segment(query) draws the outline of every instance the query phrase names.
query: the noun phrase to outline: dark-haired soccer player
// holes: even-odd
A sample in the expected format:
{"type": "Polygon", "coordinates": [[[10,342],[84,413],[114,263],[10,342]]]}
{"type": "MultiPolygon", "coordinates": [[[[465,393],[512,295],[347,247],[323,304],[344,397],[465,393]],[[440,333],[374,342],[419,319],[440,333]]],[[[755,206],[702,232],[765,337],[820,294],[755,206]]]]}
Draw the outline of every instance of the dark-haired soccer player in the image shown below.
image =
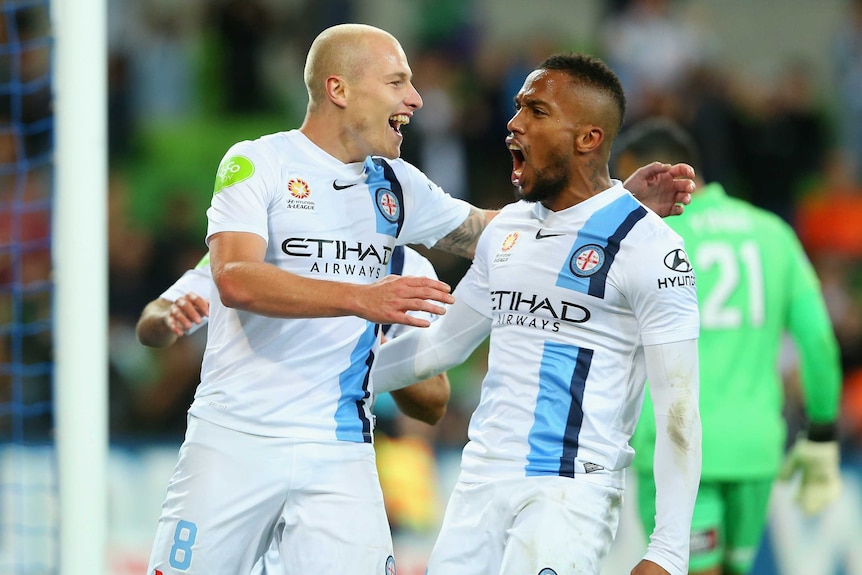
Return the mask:
{"type": "MultiPolygon", "coordinates": [[[[302,126],[232,145],[219,166],[208,216],[207,240],[215,286],[199,387],[189,411],[187,431],[162,509],[148,570],[183,574],[246,573],[276,539],[287,573],[344,573],[374,575],[395,569],[391,537],[377,474],[373,448],[372,388],[369,373],[379,345],[379,325],[397,323],[426,327],[428,321],[409,316],[410,310],[444,314],[441,304],[452,302],[447,284],[426,278],[386,275],[394,247],[421,243],[472,258],[477,238],[492,214],[447,195],[418,169],[399,158],[403,127],[422,105],[404,51],[393,35],[369,25],[347,24],[327,28],[312,42],[303,72],[309,100],[302,126]]],[[[667,215],[679,194],[685,198],[690,181],[673,181],[688,170],[655,164],[639,172],[643,188],[668,191],[657,212],[667,215]]]]}
{"type": "MultiPolygon", "coordinates": [[[[781,466],[786,434],[782,413],[783,387],[777,364],[784,332],[790,332],[798,350],[809,426],[807,436],[799,439],[785,464],[785,476],[801,471],[799,502],[806,514],[818,513],[839,495],[840,481],[836,421],[838,413],[841,376],[837,344],[816,276],[792,229],[779,216],[728,195],[720,183],[697,179],[698,187],[684,216],[666,222],[682,236],[696,273],[701,322],[700,349],[701,408],[703,432],[703,465],[701,482],[692,522],[690,573],[702,575],[743,575],[750,570],[764,530],[771,486],[781,466]]],[[[616,143],[616,173],[630,173],[642,160],[683,161],[699,169],[699,153],[690,135],[669,120],[653,119],[634,126],[616,143]]],[[[640,517],[647,533],[651,531],[655,515],[652,449],[657,427],[648,401],[633,441],[637,454],[634,465],[638,472],[640,517]]]]}
{"type": "Polygon", "coordinates": [[[679,236],[608,174],[610,150],[624,118],[625,98],[617,76],[598,59],[578,54],[552,56],[530,74],[517,95],[507,143],[513,157],[512,181],[521,201],[504,208],[482,233],[472,266],[455,291],[456,303],[428,330],[416,330],[384,345],[372,376],[379,390],[405,385],[459,363],[490,333],[489,367],[469,429],[469,441],[463,451],[461,473],[428,565],[427,575],[598,575],[617,530],[623,493],[623,474],[635,455],[628,442],[638,420],[646,376],[650,379],[659,427],[656,441],[657,523],[645,557],[632,569],[632,575],[687,574],[690,521],[700,473],[700,422],[698,412],[698,313],[693,274],[679,236]]]}

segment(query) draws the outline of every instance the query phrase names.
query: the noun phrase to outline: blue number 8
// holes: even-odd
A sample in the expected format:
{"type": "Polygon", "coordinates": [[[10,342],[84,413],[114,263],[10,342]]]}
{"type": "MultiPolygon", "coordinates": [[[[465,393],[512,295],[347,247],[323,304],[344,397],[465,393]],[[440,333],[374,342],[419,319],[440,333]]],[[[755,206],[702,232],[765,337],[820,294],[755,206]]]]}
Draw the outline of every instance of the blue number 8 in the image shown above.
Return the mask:
{"type": "Polygon", "coordinates": [[[184,520],[179,520],[177,525],[173,540],[174,542],[170,552],[170,562],[171,567],[181,570],[185,570],[189,568],[192,560],[192,552],[191,548],[194,543],[196,538],[197,528],[195,524],[184,520]]]}

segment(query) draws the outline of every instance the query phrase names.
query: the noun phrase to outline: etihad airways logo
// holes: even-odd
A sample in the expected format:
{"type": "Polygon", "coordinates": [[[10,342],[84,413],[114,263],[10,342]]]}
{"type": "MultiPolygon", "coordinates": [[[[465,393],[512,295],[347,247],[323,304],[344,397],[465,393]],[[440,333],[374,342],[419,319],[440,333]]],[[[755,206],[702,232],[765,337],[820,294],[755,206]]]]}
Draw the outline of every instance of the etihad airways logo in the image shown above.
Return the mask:
{"type": "Polygon", "coordinates": [[[281,251],[288,256],[303,258],[309,258],[313,260],[309,272],[327,274],[358,276],[365,276],[377,279],[383,276],[387,266],[391,260],[393,248],[386,245],[377,246],[371,243],[319,238],[287,238],[281,244],[281,251]]]}
{"type": "Polygon", "coordinates": [[[381,246],[376,246],[370,243],[356,242],[350,242],[343,240],[339,240],[316,238],[288,238],[282,242],[281,249],[287,255],[298,257],[322,258],[344,260],[350,259],[361,262],[371,260],[382,265],[388,264],[391,258],[393,248],[385,245],[381,246]]]}
{"type": "Polygon", "coordinates": [[[580,324],[588,321],[591,316],[590,310],[584,306],[561,300],[557,301],[547,297],[536,294],[528,294],[518,291],[497,290],[491,292],[492,311],[499,312],[494,323],[500,325],[517,325],[558,332],[562,322],[573,324],[580,324]]]}

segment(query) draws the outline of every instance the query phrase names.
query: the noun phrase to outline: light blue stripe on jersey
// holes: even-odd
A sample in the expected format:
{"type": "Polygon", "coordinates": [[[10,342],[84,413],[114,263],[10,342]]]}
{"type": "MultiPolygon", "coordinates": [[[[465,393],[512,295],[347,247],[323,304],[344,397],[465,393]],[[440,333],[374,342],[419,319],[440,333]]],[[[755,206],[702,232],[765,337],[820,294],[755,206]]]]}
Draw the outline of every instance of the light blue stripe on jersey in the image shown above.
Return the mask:
{"type": "Polygon", "coordinates": [[[593,214],[579,231],[563,268],[559,274],[555,285],[603,299],[608,274],[621,242],[636,223],[646,215],[646,209],[630,196],[626,195],[619,198],[593,214]],[[601,254],[602,262],[598,268],[586,273],[575,273],[574,269],[578,255],[588,246],[596,246],[601,254]]]}
{"type": "Polygon", "coordinates": [[[371,198],[375,205],[376,225],[376,232],[390,236],[397,237],[403,223],[404,213],[404,206],[403,191],[391,167],[384,160],[368,157],[365,162],[366,181],[371,198]]]}
{"type": "Polygon", "coordinates": [[[365,332],[361,335],[350,359],[350,366],[339,376],[339,382],[341,393],[335,413],[336,427],[336,436],[338,440],[371,443],[371,425],[364,408],[366,401],[370,396],[368,392],[368,381],[370,369],[373,361],[373,345],[377,337],[377,325],[368,321],[365,332]]]}
{"type": "Polygon", "coordinates": [[[528,435],[529,452],[525,469],[527,476],[550,475],[574,477],[574,463],[578,450],[578,438],[583,421],[583,402],[585,386],[593,354],[592,350],[554,342],[545,342],[539,374],[539,391],[537,396],[533,424],[528,435]]]}

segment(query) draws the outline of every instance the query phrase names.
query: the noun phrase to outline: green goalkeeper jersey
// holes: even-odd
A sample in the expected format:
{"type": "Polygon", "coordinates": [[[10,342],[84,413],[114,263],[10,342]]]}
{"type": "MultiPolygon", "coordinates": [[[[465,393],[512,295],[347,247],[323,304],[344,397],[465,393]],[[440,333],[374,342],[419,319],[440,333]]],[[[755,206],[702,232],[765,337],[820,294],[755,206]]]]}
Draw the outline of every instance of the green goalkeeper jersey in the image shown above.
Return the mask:
{"type": "MultiPolygon", "coordinates": [[[[775,476],[783,456],[786,428],[782,415],[783,387],[778,362],[783,333],[789,333],[797,347],[807,417],[814,423],[831,423],[837,418],[841,377],[838,347],[817,278],[793,230],[778,216],[727,195],[721,185],[713,183],[696,192],[682,216],[665,218],[667,223],[684,238],[686,251],[695,269],[701,324],[699,343],[700,383],[700,406],[703,430],[703,478],[715,480],[775,476]]],[[[650,470],[653,465],[655,426],[652,403],[647,395],[639,424],[631,443],[636,451],[634,466],[640,470],[650,470]]]]}

